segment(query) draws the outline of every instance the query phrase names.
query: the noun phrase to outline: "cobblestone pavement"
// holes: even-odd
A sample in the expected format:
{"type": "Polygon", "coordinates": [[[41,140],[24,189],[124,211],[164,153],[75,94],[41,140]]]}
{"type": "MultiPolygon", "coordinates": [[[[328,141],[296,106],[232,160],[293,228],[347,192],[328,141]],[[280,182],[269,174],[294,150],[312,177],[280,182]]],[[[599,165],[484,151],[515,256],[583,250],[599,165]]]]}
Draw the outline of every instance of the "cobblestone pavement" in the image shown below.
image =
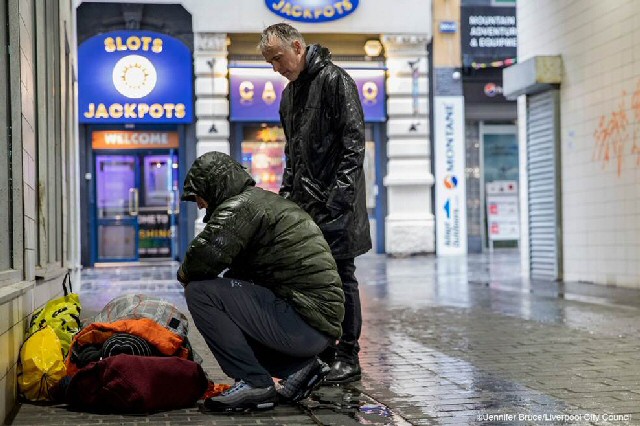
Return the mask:
{"type": "MultiPolygon", "coordinates": [[[[573,283],[563,284],[530,281],[521,277],[519,256],[511,251],[498,251],[494,254],[447,259],[431,257],[391,258],[369,254],[357,260],[363,307],[364,322],[361,358],[363,377],[359,384],[340,387],[323,387],[299,406],[278,406],[274,411],[236,415],[203,415],[193,408],[142,416],[99,415],[71,412],[60,406],[22,405],[12,423],[17,425],[110,424],[310,425],[315,424],[340,425],[533,424],[640,424],[640,291],[573,283]]],[[[149,293],[169,299],[186,311],[181,288],[174,279],[176,265],[83,270],[79,293],[85,310],[96,312],[111,299],[125,292],[149,293]]],[[[204,367],[216,381],[229,383],[193,326],[192,344],[204,359],[204,367]]]]}

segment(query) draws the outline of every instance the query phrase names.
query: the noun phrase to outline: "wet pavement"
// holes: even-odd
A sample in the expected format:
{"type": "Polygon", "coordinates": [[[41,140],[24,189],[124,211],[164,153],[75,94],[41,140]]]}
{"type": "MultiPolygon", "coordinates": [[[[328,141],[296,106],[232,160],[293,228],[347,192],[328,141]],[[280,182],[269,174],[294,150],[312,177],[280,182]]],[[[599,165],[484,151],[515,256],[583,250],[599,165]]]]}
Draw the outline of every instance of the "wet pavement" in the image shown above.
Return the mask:
{"type": "MultiPolygon", "coordinates": [[[[319,425],[541,424],[640,424],[640,291],[576,283],[536,282],[522,277],[518,252],[499,250],[492,254],[453,258],[418,257],[394,258],[370,254],[357,259],[364,320],[361,357],[363,379],[354,385],[323,387],[297,406],[278,406],[275,410],[259,413],[224,415],[204,415],[194,408],[141,416],[100,415],[67,411],[63,406],[22,405],[12,423],[17,425],[108,424],[319,425]]],[[[110,299],[127,292],[152,294],[168,299],[187,312],[180,285],[174,280],[176,265],[85,269],[78,289],[85,312],[98,312],[110,299]]],[[[204,359],[203,366],[215,381],[229,383],[194,327],[190,330],[192,345],[204,359]]]]}

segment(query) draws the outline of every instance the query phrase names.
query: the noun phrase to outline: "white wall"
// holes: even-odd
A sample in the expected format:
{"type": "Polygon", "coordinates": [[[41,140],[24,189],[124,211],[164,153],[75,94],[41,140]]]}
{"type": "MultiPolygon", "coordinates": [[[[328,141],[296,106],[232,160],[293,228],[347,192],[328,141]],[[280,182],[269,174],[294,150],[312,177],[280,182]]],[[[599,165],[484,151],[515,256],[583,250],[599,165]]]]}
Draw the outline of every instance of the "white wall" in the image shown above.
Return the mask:
{"type": "MultiPolygon", "coordinates": [[[[293,25],[303,33],[384,33],[431,33],[431,2],[424,0],[360,0],[358,8],[347,17],[322,24],[309,24],[285,21],[293,25]]],[[[268,9],[264,0],[140,0],[135,3],[181,3],[193,16],[193,31],[223,33],[261,32],[265,27],[285,20],[268,9]]],[[[74,0],[77,5],[88,1],[74,0]]],[[[110,0],[114,2],[129,2],[125,0],[110,0]]]]}
{"type": "Polygon", "coordinates": [[[518,2],[519,62],[537,55],[562,54],[564,71],[561,89],[561,137],[564,279],[568,281],[578,280],[640,288],[640,149],[640,0],[589,0],[573,1],[537,0],[518,2]],[[601,134],[603,128],[610,129],[601,134]]]}
{"type": "MultiPolygon", "coordinates": [[[[288,21],[303,33],[322,32],[351,33],[389,32],[404,33],[430,33],[430,1],[400,0],[360,0],[359,5],[355,11],[345,18],[321,24],[307,24],[288,21]]],[[[284,19],[270,11],[263,0],[247,1],[248,0],[236,1],[221,0],[213,1],[215,7],[205,8],[198,8],[199,0],[187,0],[182,2],[188,10],[198,10],[198,14],[194,16],[194,31],[212,31],[211,22],[216,22],[215,32],[261,32],[263,28],[274,23],[283,22],[284,19]],[[219,16],[227,16],[225,20],[220,20],[219,16]]]]}

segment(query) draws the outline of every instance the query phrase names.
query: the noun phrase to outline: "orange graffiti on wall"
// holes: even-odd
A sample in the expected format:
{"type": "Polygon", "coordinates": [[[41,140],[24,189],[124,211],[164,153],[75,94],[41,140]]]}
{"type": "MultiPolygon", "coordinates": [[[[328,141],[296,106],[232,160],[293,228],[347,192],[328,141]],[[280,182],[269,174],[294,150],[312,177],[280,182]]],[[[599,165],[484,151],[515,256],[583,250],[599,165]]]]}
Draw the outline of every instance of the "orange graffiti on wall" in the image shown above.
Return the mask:
{"type": "Polygon", "coordinates": [[[635,121],[634,125],[633,140],[633,144],[631,152],[632,154],[636,154],[636,166],[640,166],[640,104],[640,81],[639,79],[636,89],[633,94],[631,102],[631,107],[634,114],[635,121]]]}
{"type": "Polygon", "coordinates": [[[630,122],[627,107],[627,92],[623,90],[617,108],[609,114],[600,116],[598,127],[594,131],[595,146],[594,149],[593,160],[602,162],[604,168],[609,164],[609,162],[615,159],[617,167],[617,173],[620,177],[623,167],[626,148],[631,141],[631,146],[630,153],[636,155],[636,165],[640,166],[640,79],[636,88],[631,97],[631,110],[633,113],[633,122],[630,122]]]}

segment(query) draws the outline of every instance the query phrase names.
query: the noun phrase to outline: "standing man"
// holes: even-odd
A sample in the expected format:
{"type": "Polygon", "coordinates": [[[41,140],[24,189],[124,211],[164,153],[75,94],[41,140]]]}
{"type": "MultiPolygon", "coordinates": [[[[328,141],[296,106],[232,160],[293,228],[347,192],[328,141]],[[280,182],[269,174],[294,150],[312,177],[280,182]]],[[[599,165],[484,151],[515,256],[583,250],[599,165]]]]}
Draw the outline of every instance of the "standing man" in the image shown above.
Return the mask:
{"type": "Polygon", "coordinates": [[[358,283],[355,276],[354,258],[368,251],[372,247],[366,205],[363,164],[365,152],[363,111],[356,85],[346,71],[331,62],[329,49],[316,44],[307,46],[301,34],[292,26],[281,23],[267,27],[263,32],[259,47],[265,60],[279,73],[290,81],[283,93],[280,108],[280,116],[286,138],[285,150],[286,162],[280,194],[296,203],[308,212],[321,229],[336,261],[345,296],[345,316],[342,325],[343,333],[338,342],[331,370],[326,379],[327,383],[346,383],[359,380],[361,376],[358,354],[362,322],[358,283]]]}

